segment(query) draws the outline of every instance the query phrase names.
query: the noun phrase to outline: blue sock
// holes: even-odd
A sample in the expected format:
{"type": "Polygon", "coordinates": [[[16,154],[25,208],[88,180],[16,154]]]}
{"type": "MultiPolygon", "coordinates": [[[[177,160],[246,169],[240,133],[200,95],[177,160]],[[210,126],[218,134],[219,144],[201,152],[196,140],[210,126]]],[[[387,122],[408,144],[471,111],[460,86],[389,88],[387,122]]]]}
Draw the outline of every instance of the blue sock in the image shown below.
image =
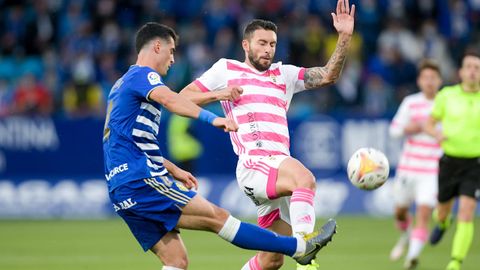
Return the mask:
{"type": "Polygon", "coordinates": [[[285,254],[291,257],[297,252],[297,238],[286,236],[281,236],[252,224],[242,222],[230,216],[219,233],[219,236],[237,246],[245,249],[266,251],[285,254]]]}

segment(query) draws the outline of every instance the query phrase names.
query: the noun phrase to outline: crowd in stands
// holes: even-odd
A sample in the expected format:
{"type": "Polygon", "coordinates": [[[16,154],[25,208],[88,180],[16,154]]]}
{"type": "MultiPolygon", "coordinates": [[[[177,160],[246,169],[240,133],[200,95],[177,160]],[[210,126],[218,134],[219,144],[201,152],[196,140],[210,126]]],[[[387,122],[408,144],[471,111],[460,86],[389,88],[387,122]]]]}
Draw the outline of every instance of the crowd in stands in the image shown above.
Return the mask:
{"type": "MultiPolygon", "coordinates": [[[[276,60],[306,67],[324,65],[335,47],[337,35],[333,27],[330,13],[335,10],[336,0],[82,0],[0,0],[0,117],[11,115],[36,115],[74,118],[85,117],[103,118],[106,98],[111,87],[136,59],[133,43],[136,28],[147,21],[156,21],[174,27],[180,36],[174,64],[165,80],[172,89],[179,90],[194,79],[221,57],[244,59],[241,43],[242,29],[248,21],[254,18],[272,19],[279,27],[276,60]]],[[[317,91],[311,91],[295,96],[290,113],[299,116],[315,113],[355,113],[362,112],[372,115],[384,115],[394,112],[404,96],[415,91],[416,64],[424,57],[433,58],[441,64],[445,84],[456,82],[457,76],[455,69],[464,50],[470,47],[480,47],[480,0],[350,0],[357,5],[356,27],[351,50],[341,78],[336,85],[317,91]]]]}

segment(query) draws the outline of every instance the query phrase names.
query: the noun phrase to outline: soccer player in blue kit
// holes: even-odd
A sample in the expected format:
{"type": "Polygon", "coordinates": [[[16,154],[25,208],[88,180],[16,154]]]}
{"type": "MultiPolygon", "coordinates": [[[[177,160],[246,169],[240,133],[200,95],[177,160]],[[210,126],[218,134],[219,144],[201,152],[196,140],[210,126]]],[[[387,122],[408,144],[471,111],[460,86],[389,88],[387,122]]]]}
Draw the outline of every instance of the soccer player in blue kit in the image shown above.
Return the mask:
{"type": "Polygon", "coordinates": [[[299,264],[308,264],[318,251],[330,241],[336,229],[336,223],[332,220],[328,222],[318,231],[304,237],[294,237],[280,236],[257,226],[243,222],[233,217],[225,210],[211,203],[190,188],[197,188],[198,182],[194,176],[178,167],[163,157],[160,148],[158,135],[162,107],[176,114],[201,120],[229,132],[235,132],[238,128],[235,122],[223,118],[203,109],[172,91],[163,84],[161,76],[166,75],[169,68],[174,62],[174,55],[177,36],[174,30],[164,25],[150,22],[142,26],[137,33],[135,43],[138,56],[136,63],[113,85],[108,100],[108,106],[103,139],[105,170],[109,194],[115,210],[128,225],[131,231],[144,250],[151,250],[163,263],[163,270],[188,269],[187,252],[178,232],[181,228],[214,232],[224,239],[241,248],[281,253],[293,257],[299,264]]]}

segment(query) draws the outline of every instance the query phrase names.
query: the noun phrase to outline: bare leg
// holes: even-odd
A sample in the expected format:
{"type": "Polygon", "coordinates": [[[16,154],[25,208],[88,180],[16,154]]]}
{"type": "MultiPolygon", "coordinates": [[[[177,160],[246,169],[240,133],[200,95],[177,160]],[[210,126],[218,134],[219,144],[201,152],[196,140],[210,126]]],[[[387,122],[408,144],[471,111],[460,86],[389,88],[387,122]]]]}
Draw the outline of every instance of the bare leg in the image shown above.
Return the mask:
{"type": "Polygon", "coordinates": [[[169,232],[150,249],[160,260],[165,266],[169,266],[181,269],[187,269],[188,265],[187,252],[183,242],[178,233],[174,232],[169,232]]]}
{"type": "Polygon", "coordinates": [[[390,259],[394,261],[400,259],[403,254],[408,243],[409,237],[409,222],[410,224],[409,208],[404,206],[398,207],[398,205],[395,209],[395,221],[397,229],[401,232],[400,236],[390,253],[390,259]]]}

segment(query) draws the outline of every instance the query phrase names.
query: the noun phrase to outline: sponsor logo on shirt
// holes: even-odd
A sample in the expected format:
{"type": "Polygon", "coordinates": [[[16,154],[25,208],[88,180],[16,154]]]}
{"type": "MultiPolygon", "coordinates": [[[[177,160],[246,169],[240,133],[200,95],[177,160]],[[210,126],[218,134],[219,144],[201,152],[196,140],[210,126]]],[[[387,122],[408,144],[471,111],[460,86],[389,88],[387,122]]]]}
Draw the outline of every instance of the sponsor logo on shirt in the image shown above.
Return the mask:
{"type": "Polygon", "coordinates": [[[244,190],[243,190],[246,196],[250,198],[256,206],[259,206],[261,204],[258,199],[257,200],[254,194],[254,188],[246,186],[243,186],[244,190]]]}
{"type": "Polygon", "coordinates": [[[105,175],[105,176],[108,182],[114,175],[121,173],[128,170],[128,165],[129,164],[125,163],[120,165],[116,167],[115,167],[111,170],[110,170],[108,175],[105,175]]]}
{"type": "Polygon", "coordinates": [[[156,85],[161,83],[161,79],[158,73],[151,71],[153,72],[149,72],[147,76],[148,80],[149,81],[151,85],[156,85]]]}
{"type": "Polygon", "coordinates": [[[260,148],[264,145],[260,139],[260,132],[258,129],[258,128],[254,114],[255,113],[250,112],[247,114],[248,118],[250,133],[254,139],[255,141],[255,145],[260,148]]]}

